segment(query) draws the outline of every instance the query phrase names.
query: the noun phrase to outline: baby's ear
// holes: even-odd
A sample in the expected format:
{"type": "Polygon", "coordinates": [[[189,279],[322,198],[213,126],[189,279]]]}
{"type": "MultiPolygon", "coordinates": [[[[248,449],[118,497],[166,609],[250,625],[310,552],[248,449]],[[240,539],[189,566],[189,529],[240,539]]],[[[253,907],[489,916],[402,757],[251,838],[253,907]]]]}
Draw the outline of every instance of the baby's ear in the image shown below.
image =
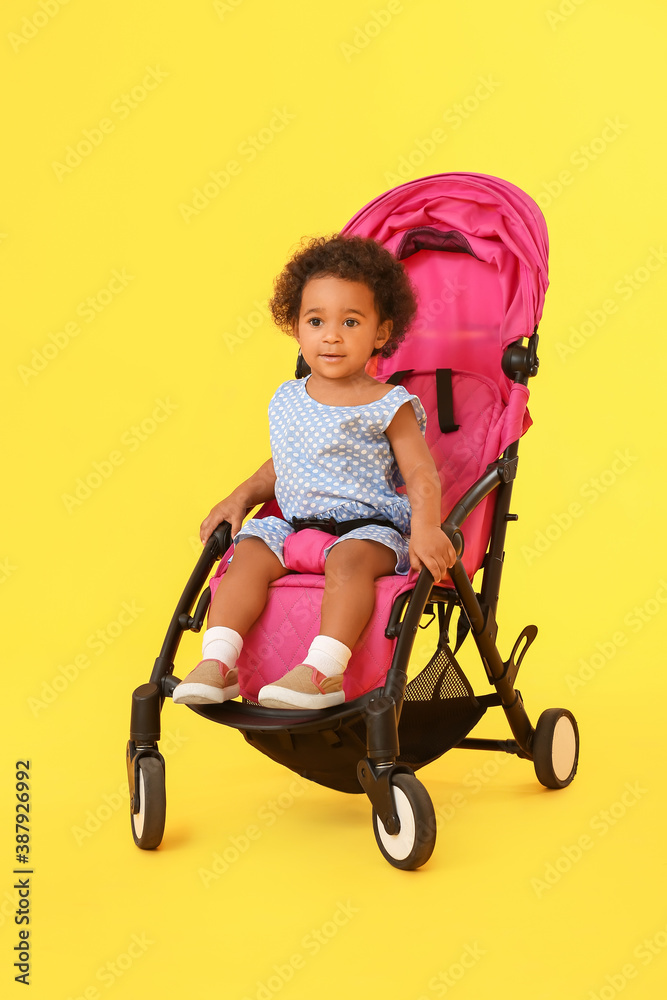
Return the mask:
{"type": "Polygon", "coordinates": [[[375,344],[377,348],[384,346],[389,339],[391,335],[393,327],[393,322],[390,318],[379,325],[375,344]]]}
{"type": "Polygon", "coordinates": [[[293,319],[291,323],[292,331],[292,335],[297,341],[299,340],[298,331],[298,320],[293,319]]]}

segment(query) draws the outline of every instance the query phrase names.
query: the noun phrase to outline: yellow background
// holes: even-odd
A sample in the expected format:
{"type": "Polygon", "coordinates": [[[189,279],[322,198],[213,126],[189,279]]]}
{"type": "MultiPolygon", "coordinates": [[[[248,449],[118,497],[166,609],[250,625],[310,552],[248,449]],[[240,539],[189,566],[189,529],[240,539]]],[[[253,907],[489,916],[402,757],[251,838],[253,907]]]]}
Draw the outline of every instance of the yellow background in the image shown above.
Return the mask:
{"type": "MultiPolygon", "coordinates": [[[[4,194],[2,211],[4,463],[2,569],[4,710],[1,768],[0,969],[5,995],[23,995],[13,978],[14,762],[28,756],[32,775],[32,998],[173,996],[213,991],[230,998],[388,997],[393,1000],[530,996],[535,998],[660,997],[667,969],[664,839],[665,551],[663,523],[664,268],[664,6],[659,0],[443,3],[438,0],[317,3],[259,0],[158,4],[7,0],[1,14],[4,194]],[[301,236],[336,231],[366,202],[396,184],[397,170],[413,157],[406,179],[446,171],[476,171],[505,177],[539,200],[551,238],[551,279],[541,331],[539,377],[531,384],[534,425],[523,445],[499,613],[501,653],[528,621],[541,629],[518,680],[533,723],[547,706],[569,706],[581,727],[580,774],[562,794],[541,789],[528,761],[456,750],[421,772],[440,819],[433,860],[416,874],[394,871],[375,848],[367,799],[305,785],[246,745],[240,736],[167,703],[163,716],[169,814],[163,846],[155,853],[136,850],[129,829],[124,761],[132,689],[147,679],[178,595],[195,561],[201,517],[267,457],[266,404],[275,386],[293,371],[294,347],[262,314],[275,275],[301,236]],[[232,159],[241,168],[193,214],[184,209],[232,159]],[[67,499],[96,469],[101,482],[79,504],[67,499]],[[231,859],[226,871],[204,884],[217,855],[231,859]],[[251,136],[263,147],[250,159],[251,136]]],[[[462,658],[476,690],[487,691],[480,663],[469,649],[462,658]]],[[[184,674],[197,659],[199,637],[187,636],[177,671],[184,674]]],[[[478,732],[507,738],[505,717],[489,713],[478,732]]]]}

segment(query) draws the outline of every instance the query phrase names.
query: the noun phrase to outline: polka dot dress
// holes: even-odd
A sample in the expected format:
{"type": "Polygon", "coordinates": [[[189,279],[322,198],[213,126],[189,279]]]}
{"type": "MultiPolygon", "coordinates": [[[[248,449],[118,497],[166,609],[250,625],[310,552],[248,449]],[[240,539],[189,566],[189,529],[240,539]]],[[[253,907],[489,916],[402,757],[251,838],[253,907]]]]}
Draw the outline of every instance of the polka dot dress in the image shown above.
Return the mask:
{"type": "Polygon", "coordinates": [[[271,449],[276,475],[275,495],[285,519],[269,517],[249,521],[234,539],[236,543],[247,537],[261,537],[284,564],[282,551],[285,538],[294,530],[288,522],[293,517],[333,517],[338,523],[364,517],[384,518],[396,525],[396,530],[378,525],[360,526],[338,539],[332,546],[350,538],[372,539],[386,545],[397,553],[396,573],[404,575],[409,571],[408,541],[402,536],[410,532],[410,505],[407,496],[395,491],[403,483],[385,431],[401,406],[410,401],[423,434],[426,426],[426,414],[419,399],[401,386],[394,387],[381,399],[373,403],[351,406],[333,406],[319,403],[308,395],[307,378],[283,383],[276,392],[269,405],[271,449]]]}

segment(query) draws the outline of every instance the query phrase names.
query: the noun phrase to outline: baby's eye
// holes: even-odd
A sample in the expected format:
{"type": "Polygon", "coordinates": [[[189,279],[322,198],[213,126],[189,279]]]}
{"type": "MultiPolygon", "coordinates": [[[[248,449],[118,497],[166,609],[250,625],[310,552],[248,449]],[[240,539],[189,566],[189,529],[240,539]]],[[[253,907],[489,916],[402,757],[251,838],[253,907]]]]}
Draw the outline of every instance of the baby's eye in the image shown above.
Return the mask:
{"type": "Polygon", "coordinates": [[[359,325],[357,320],[352,318],[349,318],[344,321],[344,325],[348,326],[349,327],[353,327],[359,325]]]}
{"type": "Polygon", "coordinates": [[[319,318],[317,317],[313,317],[308,320],[309,325],[311,325],[315,327],[319,327],[323,321],[319,318]]]}

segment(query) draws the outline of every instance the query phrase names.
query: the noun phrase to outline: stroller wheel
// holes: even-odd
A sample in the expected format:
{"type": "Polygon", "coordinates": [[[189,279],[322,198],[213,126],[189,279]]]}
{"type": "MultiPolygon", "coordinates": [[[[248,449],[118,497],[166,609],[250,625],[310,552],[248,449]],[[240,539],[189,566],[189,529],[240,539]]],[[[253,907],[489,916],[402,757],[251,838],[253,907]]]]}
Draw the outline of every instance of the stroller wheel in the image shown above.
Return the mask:
{"type": "Polygon", "coordinates": [[[149,850],[157,848],[161,842],[164,831],[166,812],[165,773],[162,761],[154,757],[146,756],[138,760],[138,782],[135,788],[135,796],[138,796],[138,812],[131,812],[132,831],[135,843],[142,849],[149,850]]]}
{"type": "Polygon", "coordinates": [[[577,770],[579,747],[579,735],[576,721],[572,713],[565,709],[553,708],[544,711],[539,718],[535,731],[532,746],[533,761],[537,778],[544,787],[555,789],[566,787],[573,779],[577,770]]]}
{"type": "Polygon", "coordinates": [[[395,867],[405,870],[414,870],[426,863],[434,849],[436,837],[436,819],[432,803],[427,791],[418,779],[412,774],[398,773],[392,778],[392,785],[400,827],[398,833],[394,835],[388,834],[375,809],[373,811],[373,827],[377,843],[381,852],[387,861],[395,867]]]}

